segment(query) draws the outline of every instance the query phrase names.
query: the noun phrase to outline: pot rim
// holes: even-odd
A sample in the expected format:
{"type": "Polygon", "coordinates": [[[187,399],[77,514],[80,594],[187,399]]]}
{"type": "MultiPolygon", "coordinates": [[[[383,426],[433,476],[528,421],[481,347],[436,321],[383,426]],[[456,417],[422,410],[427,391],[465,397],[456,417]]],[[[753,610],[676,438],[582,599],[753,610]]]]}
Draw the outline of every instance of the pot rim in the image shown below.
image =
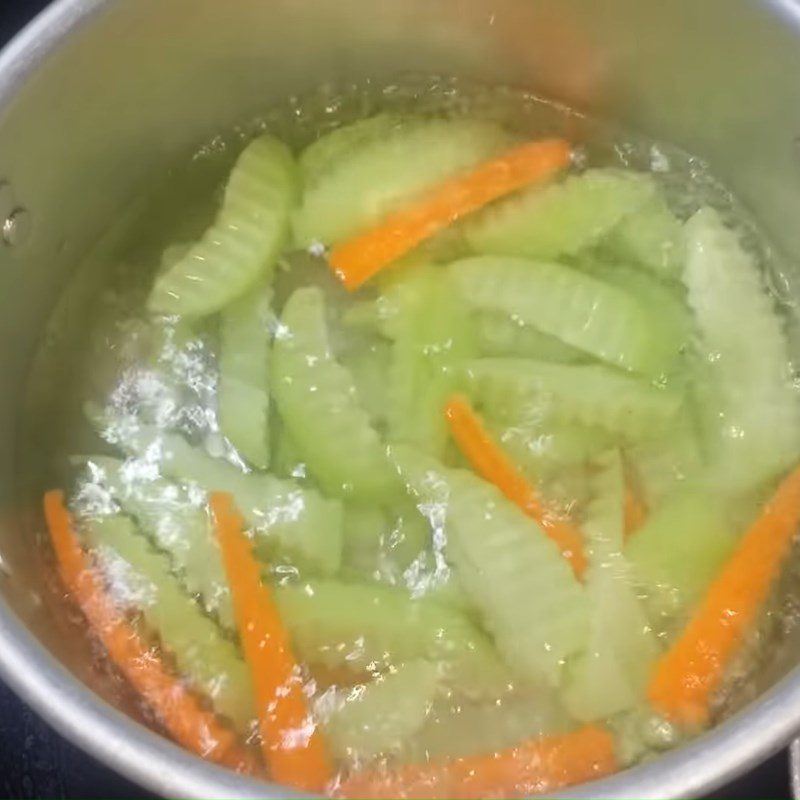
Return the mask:
{"type": "MultiPolygon", "coordinates": [[[[66,739],[128,779],[159,795],[197,799],[308,797],[284,788],[234,774],[191,754],[112,707],[66,669],[24,627],[4,599],[0,598],[0,678],[66,739]]],[[[703,795],[732,780],[788,744],[800,729],[800,666],[748,707],[687,745],[666,753],[655,760],[603,779],[549,796],[561,798],[611,797],[644,800],[667,797],[687,797],[703,795]]],[[[97,15],[109,10],[112,0],[55,0],[0,52],[0,110],[10,104],[19,85],[66,39],[97,15]]],[[[800,0],[761,0],[766,5],[800,32],[800,0]]]]}

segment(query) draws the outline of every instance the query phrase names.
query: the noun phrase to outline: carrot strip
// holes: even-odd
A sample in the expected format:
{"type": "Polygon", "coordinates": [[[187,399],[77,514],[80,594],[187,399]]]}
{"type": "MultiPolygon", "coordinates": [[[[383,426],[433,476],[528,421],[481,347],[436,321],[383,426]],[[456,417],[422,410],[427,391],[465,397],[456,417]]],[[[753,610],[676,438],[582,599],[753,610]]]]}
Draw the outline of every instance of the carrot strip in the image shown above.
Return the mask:
{"type": "Polygon", "coordinates": [[[413,798],[467,800],[508,796],[531,796],[601,777],[617,770],[612,736],[600,727],[588,726],[564,735],[542,737],[500,752],[420,765],[406,765],[391,771],[378,771],[356,774],[344,782],[335,792],[335,796],[346,798],[413,798]]]}
{"type": "Polygon", "coordinates": [[[800,519],[800,468],[796,468],[783,481],[744,536],[722,571],[714,581],[680,637],[657,663],[648,688],[648,696],[653,705],[672,719],[689,724],[701,724],[707,721],[711,695],[719,687],[726,668],[761,609],[788,553],[800,519]]]}
{"type": "Polygon", "coordinates": [[[391,215],[376,227],[343,243],[332,250],[329,260],[330,266],[349,290],[355,290],[389,264],[452,223],[497,199],[529,185],[543,182],[567,166],[571,159],[571,146],[561,138],[526,143],[480,165],[470,173],[456,177],[437,187],[417,202],[391,215]]]}
{"type": "Polygon", "coordinates": [[[271,590],[261,582],[259,564],[253,556],[251,545],[243,531],[243,520],[234,508],[231,496],[215,492],[211,497],[211,507],[216,523],[216,530],[231,591],[236,623],[255,690],[258,708],[262,751],[270,769],[271,777],[280,783],[308,791],[323,791],[333,775],[332,768],[322,736],[316,726],[307,704],[301,671],[294,657],[271,590]]]}
{"type": "Polygon", "coordinates": [[[239,771],[251,773],[258,771],[254,759],[239,743],[234,733],[223,726],[213,713],[204,710],[177,678],[170,674],[160,658],[142,639],[133,627],[125,620],[108,595],[102,581],[94,570],[77,537],[62,491],[50,491],[44,495],[44,513],[62,581],[81,609],[92,629],[104,646],[110,658],[156,714],[174,739],[183,746],[199,755],[239,771]]]}
{"type": "Polygon", "coordinates": [[[501,490],[505,496],[541,525],[544,531],[558,546],[578,577],[582,575],[588,563],[583,549],[583,538],[581,532],[568,522],[554,517],[543,507],[535,488],[517,468],[490,435],[480,418],[461,396],[453,396],[445,406],[445,414],[455,441],[461,451],[478,473],[486,480],[501,490]]]}
{"type": "Polygon", "coordinates": [[[641,498],[630,483],[626,482],[625,488],[624,505],[624,529],[626,538],[630,536],[643,525],[647,517],[647,510],[641,498]]]}

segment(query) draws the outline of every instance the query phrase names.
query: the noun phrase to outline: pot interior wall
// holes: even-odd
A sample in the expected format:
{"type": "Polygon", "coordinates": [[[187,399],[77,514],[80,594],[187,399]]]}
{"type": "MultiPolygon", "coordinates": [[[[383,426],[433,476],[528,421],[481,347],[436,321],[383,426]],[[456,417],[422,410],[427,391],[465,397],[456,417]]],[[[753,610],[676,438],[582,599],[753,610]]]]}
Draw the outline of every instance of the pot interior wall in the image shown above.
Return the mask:
{"type": "MultiPolygon", "coordinates": [[[[18,433],[24,381],[43,323],[73,269],[118,216],[138,187],[164,168],[181,151],[241,117],[267,106],[271,98],[308,89],[326,81],[365,76],[385,77],[404,72],[437,72],[523,86],[681,145],[700,156],[740,195],[786,253],[800,263],[800,11],[795,0],[669,0],[277,0],[118,0],[111,2],[66,0],[61,18],[74,25],[65,42],[49,52],[60,29],[55,25],[23,54],[7,57],[0,78],[0,177],[10,182],[16,201],[30,211],[33,227],[29,240],[14,249],[0,245],[0,497],[0,555],[9,572],[0,581],[7,602],[57,656],[84,675],[85,651],[64,637],[64,627],[40,605],[46,569],[28,530],[36,511],[14,482],[16,458],[27,442],[18,433]]],[[[64,342],[69,342],[68,329],[91,311],[92,282],[63,307],[64,342]]],[[[785,288],[788,298],[800,293],[790,275],[785,288]]],[[[101,249],[94,269],[104,268],[101,249]]]]}

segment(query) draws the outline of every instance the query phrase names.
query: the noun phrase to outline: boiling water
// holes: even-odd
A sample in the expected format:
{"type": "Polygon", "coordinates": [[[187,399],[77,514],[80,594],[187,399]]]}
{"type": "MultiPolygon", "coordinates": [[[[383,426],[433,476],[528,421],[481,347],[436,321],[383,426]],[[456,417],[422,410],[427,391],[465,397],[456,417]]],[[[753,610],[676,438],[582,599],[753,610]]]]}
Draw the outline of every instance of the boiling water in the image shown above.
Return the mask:
{"type": "MultiPolygon", "coordinates": [[[[179,339],[163,348],[172,387],[152,385],[135,367],[152,348],[143,303],[166,248],[197,239],[213,217],[225,179],[243,146],[262,130],[277,135],[298,151],[329,130],[383,110],[474,117],[495,121],[529,138],[562,135],[581,146],[581,157],[592,166],[620,166],[653,173],[677,215],[685,219],[704,204],[716,207],[738,230],[764,266],[766,279],[790,318],[794,317],[792,305],[782,294],[782,263],[751,219],[700,160],[672,146],[584,116],[572,110],[517,90],[464,84],[450,79],[410,77],[392,85],[362,84],[327,88],[306,97],[291,97],[270,107],[260,118],[223,132],[174,164],[164,177],[152,182],[77,273],[53,315],[31,373],[20,451],[20,490],[34,498],[53,486],[70,486],[74,479],[73,456],[108,451],[86,422],[84,407],[87,399],[124,408],[146,403],[211,455],[237,459],[219,432],[216,404],[215,324],[185,340],[179,339]]],[[[765,682],[752,677],[763,664],[764,642],[795,641],[800,605],[800,582],[792,565],[751,649],[736,667],[730,689],[721,696],[715,715],[723,716],[761,688],[765,682]]],[[[291,258],[277,278],[278,301],[306,279],[326,283],[331,296],[336,296],[335,281],[312,259],[300,254],[291,258]]],[[[465,726],[474,729],[477,749],[486,710],[471,708],[459,708],[465,726]]],[[[657,722],[645,720],[654,752],[672,743],[674,732],[657,728],[657,722]]],[[[414,746],[431,756],[446,747],[432,724],[425,740],[414,746]]],[[[85,488],[76,498],[85,510],[102,501],[85,488]]],[[[508,733],[509,745],[519,738],[512,719],[508,733]]],[[[412,573],[403,578],[412,585],[425,577],[412,573]]],[[[549,710],[539,705],[536,712],[548,718],[549,710]]],[[[563,494],[575,494],[576,486],[568,485],[563,494]]],[[[443,708],[442,715],[453,714],[453,708],[443,708]]]]}
{"type": "Polygon", "coordinates": [[[499,122],[512,131],[531,137],[563,136],[581,145],[582,158],[592,166],[616,166],[651,172],[665,192],[675,212],[685,219],[704,204],[717,208],[737,228],[764,265],[767,281],[785,306],[792,302],[782,291],[781,262],[752,219],[701,160],[669,144],[647,138],[522,91],[464,83],[453,79],[412,76],[391,85],[358,84],[328,87],[308,96],[292,97],[271,106],[263,116],[220,133],[178,161],[135,200],[72,280],[47,329],[29,383],[29,435],[46,440],[33,449],[42,457],[36,473],[46,470],[96,440],[85,441],[86,427],[80,405],[104,386],[108,391],[121,363],[135,358],[136,322],[143,314],[144,301],[165,249],[177,243],[194,241],[211,221],[227,176],[239,152],[252,137],[265,130],[288,142],[296,152],[328,131],[382,110],[479,118],[499,122]],[[70,380],[55,381],[67,373],[70,380]]]}

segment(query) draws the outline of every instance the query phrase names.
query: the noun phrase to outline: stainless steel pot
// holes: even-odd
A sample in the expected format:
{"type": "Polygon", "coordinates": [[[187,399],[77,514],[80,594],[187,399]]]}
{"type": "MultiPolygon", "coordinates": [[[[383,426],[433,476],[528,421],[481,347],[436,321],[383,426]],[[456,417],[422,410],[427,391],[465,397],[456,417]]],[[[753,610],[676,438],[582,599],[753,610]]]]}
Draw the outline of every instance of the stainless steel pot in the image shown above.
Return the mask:
{"type": "MultiPolygon", "coordinates": [[[[14,469],[23,381],[42,325],[70,271],[142,183],[184,147],[279,97],[337,77],[388,76],[408,69],[458,74],[530,87],[675,142],[705,158],[749,206],[795,263],[800,263],[800,2],[794,0],[345,0],[59,0],[0,55],[0,226],[8,243],[0,245],[0,537],[0,672],[19,694],[71,740],[139,784],[166,795],[201,798],[287,796],[283,789],[241,779],[194,758],[105,704],[86,687],[88,653],[74,644],[40,603],[47,569],[30,539],[23,537],[14,469]]],[[[716,730],[650,764],[563,795],[573,797],[683,797],[710,791],[784,745],[800,728],[800,674],[792,673],[716,730]]],[[[800,282],[791,273],[779,288],[787,298],[800,297],[800,282]]],[[[776,661],[776,680],[795,662],[790,647],[776,661]]]]}

